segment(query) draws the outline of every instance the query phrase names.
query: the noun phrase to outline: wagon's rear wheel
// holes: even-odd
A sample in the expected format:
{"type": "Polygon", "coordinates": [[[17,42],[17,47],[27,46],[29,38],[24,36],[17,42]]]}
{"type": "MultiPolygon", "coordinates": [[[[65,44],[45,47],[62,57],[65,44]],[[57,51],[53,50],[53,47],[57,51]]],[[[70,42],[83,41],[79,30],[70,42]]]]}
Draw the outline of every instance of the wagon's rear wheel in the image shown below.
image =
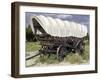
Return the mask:
{"type": "Polygon", "coordinates": [[[60,45],[57,49],[57,59],[60,61],[62,61],[64,58],[66,52],[66,48],[64,46],[60,45]]]}
{"type": "Polygon", "coordinates": [[[81,55],[82,55],[84,51],[84,47],[83,42],[80,42],[77,47],[77,49],[80,54],[81,55]]]}

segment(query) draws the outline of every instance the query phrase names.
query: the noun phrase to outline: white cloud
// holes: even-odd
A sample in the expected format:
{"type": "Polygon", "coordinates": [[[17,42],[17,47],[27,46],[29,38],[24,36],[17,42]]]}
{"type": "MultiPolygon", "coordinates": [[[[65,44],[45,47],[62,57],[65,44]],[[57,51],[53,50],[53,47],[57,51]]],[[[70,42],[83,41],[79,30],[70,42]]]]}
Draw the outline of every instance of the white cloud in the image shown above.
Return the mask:
{"type": "Polygon", "coordinates": [[[72,15],[67,15],[63,14],[65,15],[57,15],[57,17],[63,19],[68,18],[72,18],[72,15]]]}

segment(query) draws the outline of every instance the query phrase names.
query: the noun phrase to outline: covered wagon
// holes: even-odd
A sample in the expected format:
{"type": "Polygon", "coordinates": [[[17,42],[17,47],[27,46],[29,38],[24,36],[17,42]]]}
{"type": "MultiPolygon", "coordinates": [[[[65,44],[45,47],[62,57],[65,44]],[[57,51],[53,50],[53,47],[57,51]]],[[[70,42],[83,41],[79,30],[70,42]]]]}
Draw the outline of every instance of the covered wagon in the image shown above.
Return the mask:
{"type": "Polygon", "coordinates": [[[83,53],[84,45],[83,40],[84,42],[84,37],[87,36],[87,27],[85,25],[71,21],[66,20],[62,20],[58,18],[54,18],[47,16],[40,15],[38,16],[33,16],[32,19],[33,26],[31,26],[31,28],[34,34],[35,34],[35,38],[39,41],[40,41],[40,45],[42,46],[40,50],[39,49],[39,54],[47,55],[47,53],[50,57],[50,54],[54,54],[53,53],[57,55],[57,59],[60,61],[62,61],[67,53],[72,52],[79,52],[81,54],[83,53]]]}

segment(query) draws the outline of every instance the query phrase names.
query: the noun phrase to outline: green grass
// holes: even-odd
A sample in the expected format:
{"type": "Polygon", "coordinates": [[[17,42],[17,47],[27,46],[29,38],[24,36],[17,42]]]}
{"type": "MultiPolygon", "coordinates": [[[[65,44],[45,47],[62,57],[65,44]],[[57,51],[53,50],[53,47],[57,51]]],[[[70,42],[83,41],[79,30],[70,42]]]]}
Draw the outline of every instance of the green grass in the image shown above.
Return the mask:
{"type": "Polygon", "coordinates": [[[56,64],[60,62],[56,59],[56,55],[52,54],[48,59],[48,55],[40,57],[38,61],[41,63],[46,64],[56,64]]]}
{"type": "Polygon", "coordinates": [[[89,60],[89,42],[87,41],[85,41],[85,45],[83,54],[81,56],[78,52],[74,53],[70,53],[63,59],[67,62],[70,62],[72,64],[76,64],[87,63],[89,60]]]}
{"type": "Polygon", "coordinates": [[[63,59],[67,62],[70,62],[70,64],[78,64],[82,63],[82,59],[81,55],[77,54],[79,53],[72,54],[74,53],[69,53],[69,55],[68,55],[63,59]]]}
{"type": "Polygon", "coordinates": [[[86,41],[85,42],[84,52],[82,56],[83,60],[84,60],[88,61],[89,59],[89,43],[90,42],[86,41]]]}
{"type": "MultiPolygon", "coordinates": [[[[77,64],[88,63],[89,61],[89,42],[87,41],[85,41],[85,45],[83,54],[81,56],[77,51],[76,53],[72,53],[72,52],[67,54],[64,59],[63,61],[64,63],[77,64]]],[[[54,64],[52,65],[57,64],[58,64],[62,63],[58,61],[56,57],[56,55],[52,54],[51,55],[48,59],[48,55],[42,56],[43,57],[38,57],[34,58],[33,61],[33,62],[32,61],[31,59],[31,61],[32,63],[34,63],[35,64],[29,64],[31,65],[29,66],[40,66],[44,64],[45,65],[54,64]],[[34,59],[35,59],[37,60],[34,61],[34,59]]],[[[26,42],[26,52],[32,52],[40,49],[41,45],[39,45],[39,42],[26,42]]]]}
{"type": "Polygon", "coordinates": [[[31,52],[36,51],[40,49],[41,45],[39,45],[39,42],[26,42],[26,52],[31,52]]]}

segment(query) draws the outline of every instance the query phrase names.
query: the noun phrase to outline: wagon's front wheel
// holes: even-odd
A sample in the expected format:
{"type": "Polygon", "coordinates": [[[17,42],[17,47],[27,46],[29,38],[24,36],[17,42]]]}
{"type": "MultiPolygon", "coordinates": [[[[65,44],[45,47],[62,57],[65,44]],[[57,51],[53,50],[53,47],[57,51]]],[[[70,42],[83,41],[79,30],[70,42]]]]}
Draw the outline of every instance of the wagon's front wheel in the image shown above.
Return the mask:
{"type": "Polygon", "coordinates": [[[64,59],[65,54],[66,50],[65,52],[65,47],[61,45],[57,48],[57,58],[60,62],[61,61],[64,59]]]}

